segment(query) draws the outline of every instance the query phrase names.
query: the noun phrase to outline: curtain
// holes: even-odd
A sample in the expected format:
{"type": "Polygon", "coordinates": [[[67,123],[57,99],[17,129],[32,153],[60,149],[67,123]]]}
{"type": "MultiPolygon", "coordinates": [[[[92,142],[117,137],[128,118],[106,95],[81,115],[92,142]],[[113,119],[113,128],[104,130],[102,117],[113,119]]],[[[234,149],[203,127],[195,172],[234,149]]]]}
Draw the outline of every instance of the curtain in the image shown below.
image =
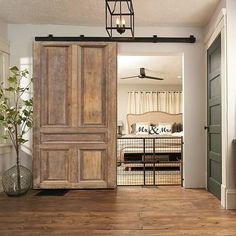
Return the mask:
{"type": "Polygon", "coordinates": [[[128,108],[127,110],[128,114],[140,114],[145,112],[154,111],[159,111],[166,112],[171,114],[175,114],[182,113],[182,92],[178,91],[153,92],[139,91],[133,91],[128,93],[128,108]]]}

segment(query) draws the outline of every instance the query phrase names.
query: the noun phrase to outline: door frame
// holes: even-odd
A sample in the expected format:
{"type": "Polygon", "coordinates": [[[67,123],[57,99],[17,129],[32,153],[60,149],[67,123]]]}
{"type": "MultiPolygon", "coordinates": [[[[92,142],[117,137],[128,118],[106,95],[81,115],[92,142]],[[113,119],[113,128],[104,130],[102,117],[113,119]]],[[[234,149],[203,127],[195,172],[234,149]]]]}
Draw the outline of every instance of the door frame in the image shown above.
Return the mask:
{"type": "MultiPolygon", "coordinates": [[[[119,66],[118,63],[118,56],[168,56],[177,56],[181,57],[181,63],[182,83],[181,85],[182,89],[182,114],[183,132],[185,129],[185,111],[184,107],[185,101],[184,83],[185,79],[184,68],[184,60],[185,52],[181,51],[174,51],[176,50],[166,52],[165,50],[164,52],[159,50],[152,52],[147,51],[145,52],[137,52],[130,49],[123,51],[124,50],[120,50],[120,45],[125,44],[126,46],[126,43],[119,44],[119,42],[117,48],[118,48],[117,59],[117,71],[119,66]]],[[[185,184],[186,177],[185,176],[185,146],[187,145],[184,145],[184,137],[183,135],[182,144],[182,148],[181,146],[182,152],[182,164],[181,183],[181,187],[186,187],[185,184]]],[[[118,93],[117,95],[117,103],[118,101],[118,93]]],[[[118,83],[118,76],[117,78],[117,85],[118,83]]],[[[144,43],[138,43],[142,45],[144,43]]],[[[118,84],[117,86],[117,91],[118,89],[118,84]]],[[[117,115],[117,120],[118,118],[118,113],[117,115]]],[[[117,104],[117,108],[118,110],[118,106],[117,104]]]]}
{"type": "MultiPolygon", "coordinates": [[[[222,174],[221,195],[221,205],[225,208],[227,208],[227,198],[226,194],[227,178],[227,162],[228,152],[227,148],[228,142],[227,128],[228,124],[227,119],[228,115],[227,112],[227,102],[228,98],[227,91],[227,82],[226,67],[227,63],[226,58],[226,10],[224,7],[220,12],[213,25],[208,32],[205,39],[205,66],[206,70],[205,77],[205,93],[207,99],[207,92],[208,88],[207,81],[208,83],[207,76],[207,52],[210,47],[218,36],[221,35],[221,118],[222,136],[221,140],[222,146],[222,174]]],[[[207,126],[207,117],[208,119],[207,110],[207,101],[206,99],[205,114],[206,114],[205,119],[207,126]]],[[[207,163],[207,158],[208,152],[206,144],[205,155],[206,165],[207,163]]],[[[205,141],[207,144],[207,131],[205,134],[205,141]]],[[[207,184],[207,172],[205,176],[206,180],[206,186],[207,184]]]]}

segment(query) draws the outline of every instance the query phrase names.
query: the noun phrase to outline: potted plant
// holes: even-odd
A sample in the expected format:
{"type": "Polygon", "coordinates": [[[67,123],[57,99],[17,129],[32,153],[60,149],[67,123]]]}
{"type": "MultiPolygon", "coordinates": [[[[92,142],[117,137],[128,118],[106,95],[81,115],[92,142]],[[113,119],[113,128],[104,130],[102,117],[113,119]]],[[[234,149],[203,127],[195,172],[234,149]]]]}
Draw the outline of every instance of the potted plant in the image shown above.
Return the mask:
{"type": "Polygon", "coordinates": [[[21,195],[25,193],[30,189],[32,181],[32,175],[30,170],[20,164],[20,155],[21,145],[29,141],[25,138],[25,134],[31,129],[32,125],[33,103],[32,99],[24,99],[25,92],[29,90],[32,80],[25,86],[21,86],[23,79],[29,76],[28,70],[20,70],[15,66],[10,68],[10,75],[7,81],[7,85],[5,88],[3,83],[0,84],[0,127],[3,127],[5,132],[3,132],[2,139],[10,139],[14,148],[16,157],[16,165],[12,167],[3,173],[2,180],[3,188],[6,194],[10,196],[16,196],[21,195]]]}

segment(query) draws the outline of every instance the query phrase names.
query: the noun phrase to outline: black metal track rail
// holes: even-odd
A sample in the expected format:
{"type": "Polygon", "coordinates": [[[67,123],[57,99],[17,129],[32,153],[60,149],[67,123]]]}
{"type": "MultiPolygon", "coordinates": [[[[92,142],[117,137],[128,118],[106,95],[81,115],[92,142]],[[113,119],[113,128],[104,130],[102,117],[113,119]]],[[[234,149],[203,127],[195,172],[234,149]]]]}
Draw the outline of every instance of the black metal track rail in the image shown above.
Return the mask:
{"type": "Polygon", "coordinates": [[[43,37],[35,37],[35,41],[51,41],[55,42],[68,41],[85,41],[110,42],[131,43],[194,43],[196,42],[196,38],[192,35],[188,37],[158,37],[157,35],[153,35],[153,37],[103,37],[87,37],[83,35],[81,35],[77,37],[63,37],[65,36],[54,37],[51,33],[50,35],[43,37]]]}

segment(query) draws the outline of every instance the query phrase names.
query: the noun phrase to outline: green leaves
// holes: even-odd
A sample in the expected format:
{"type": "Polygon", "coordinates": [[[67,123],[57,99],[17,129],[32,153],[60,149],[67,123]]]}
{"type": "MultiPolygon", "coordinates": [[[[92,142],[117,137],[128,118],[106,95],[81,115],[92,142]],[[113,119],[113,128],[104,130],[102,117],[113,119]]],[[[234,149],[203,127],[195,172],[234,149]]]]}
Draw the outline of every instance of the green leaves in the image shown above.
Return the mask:
{"type": "Polygon", "coordinates": [[[17,79],[14,75],[13,77],[9,77],[8,80],[9,83],[16,83],[17,81],[17,79]]]}
{"type": "Polygon", "coordinates": [[[15,73],[19,72],[19,70],[17,66],[14,66],[9,68],[10,72],[12,72],[13,74],[17,74],[15,73]]]}
{"type": "Polygon", "coordinates": [[[31,121],[27,121],[26,123],[27,127],[32,128],[32,122],[31,121]]]}
{"type": "Polygon", "coordinates": [[[24,100],[23,102],[25,106],[32,106],[33,104],[33,100],[31,99],[27,100],[24,100]]]}
{"type": "Polygon", "coordinates": [[[29,74],[28,70],[21,70],[16,66],[14,66],[9,69],[11,74],[7,80],[9,86],[5,88],[3,83],[0,84],[0,127],[2,127],[8,132],[1,137],[4,139],[10,138],[13,143],[15,148],[19,150],[19,145],[24,143],[29,141],[23,137],[27,132],[28,130],[32,128],[33,118],[33,102],[32,98],[25,99],[29,94],[25,97],[25,92],[29,90],[31,84],[32,78],[27,78],[29,74]],[[28,86],[21,86],[23,81],[23,79],[28,81],[28,86]],[[24,101],[22,98],[23,94],[24,96],[24,101]]]}
{"type": "Polygon", "coordinates": [[[15,88],[13,87],[9,87],[5,89],[5,91],[14,92],[15,92],[15,88]]]}

